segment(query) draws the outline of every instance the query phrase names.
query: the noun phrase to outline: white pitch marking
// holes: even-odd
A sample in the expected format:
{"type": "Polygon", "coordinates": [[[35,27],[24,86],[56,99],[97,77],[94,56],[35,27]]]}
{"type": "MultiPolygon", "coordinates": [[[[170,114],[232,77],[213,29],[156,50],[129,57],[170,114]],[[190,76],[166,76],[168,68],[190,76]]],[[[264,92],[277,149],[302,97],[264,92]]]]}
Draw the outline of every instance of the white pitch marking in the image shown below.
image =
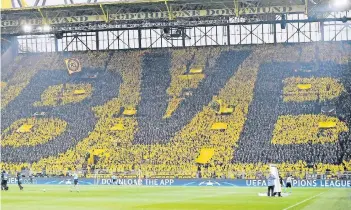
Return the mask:
{"type": "Polygon", "coordinates": [[[314,198],[319,196],[325,192],[323,192],[321,193],[306,199],[293,205],[288,207],[282,210],[287,210],[299,205],[314,198]]]}

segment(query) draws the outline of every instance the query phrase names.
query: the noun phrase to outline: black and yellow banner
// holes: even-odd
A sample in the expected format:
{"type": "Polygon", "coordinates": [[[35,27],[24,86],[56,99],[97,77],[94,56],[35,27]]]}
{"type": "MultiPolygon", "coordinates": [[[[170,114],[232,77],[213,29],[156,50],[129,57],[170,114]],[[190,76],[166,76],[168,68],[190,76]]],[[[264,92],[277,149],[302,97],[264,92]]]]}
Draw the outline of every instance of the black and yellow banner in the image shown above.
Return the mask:
{"type": "MultiPolygon", "coordinates": [[[[239,15],[271,14],[294,13],[301,13],[305,12],[305,5],[296,5],[294,6],[285,6],[263,7],[259,7],[241,8],[239,11],[239,15]]],[[[224,9],[215,9],[199,10],[195,10],[173,11],[172,16],[177,19],[178,18],[189,18],[204,17],[227,16],[236,16],[235,9],[226,8],[224,9]]],[[[149,12],[129,13],[113,14],[109,14],[108,19],[110,21],[117,21],[140,20],[147,20],[168,19],[169,15],[167,11],[162,11],[160,12],[149,12]]],[[[103,15],[93,15],[89,16],[78,16],[62,17],[48,18],[46,23],[51,25],[58,24],[76,23],[99,22],[105,21],[105,20],[103,15]]],[[[29,19],[7,20],[1,20],[1,27],[10,27],[19,26],[27,24],[36,25],[43,25],[43,18],[38,18],[36,19],[29,19]]]]}
{"type": "Polygon", "coordinates": [[[80,72],[82,70],[82,66],[79,60],[75,58],[68,58],[70,59],[65,59],[65,61],[67,68],[68,72],[70,75],[74,73],[80,72]]]}

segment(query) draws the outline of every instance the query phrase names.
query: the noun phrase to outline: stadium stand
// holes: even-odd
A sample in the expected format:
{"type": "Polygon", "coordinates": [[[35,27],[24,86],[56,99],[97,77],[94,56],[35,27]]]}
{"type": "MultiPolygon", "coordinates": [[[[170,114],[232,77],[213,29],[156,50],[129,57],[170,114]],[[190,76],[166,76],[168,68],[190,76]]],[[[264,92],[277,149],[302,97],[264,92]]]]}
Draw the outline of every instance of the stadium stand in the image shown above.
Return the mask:
{"type": "MultiPolygon", "coordinates": [[[[120,78],[107,71],[99,66],[99,70],[94,65],[98,62],[93,62],[94,57],[87,54],[81,61],[91,65],[86,71],[74,76],[69,76],[63,61],[65,56],[83,56],[79,54],[67,55],[49,54],[41,55],[30,56],[21,59],[14,65],[20,68],[10,67],[15,69],[14,73],[7,77],[3,77],[2,80],[7,82],[7,85],[2,93],[3,100],[2,109],[2,122],[1,127],[3,131],[7,128],[14,122],[20,119],[32,117],[58,118],[68,123],[65,131],[61,135],[45,144],[40,144],[33,147],[6,147],[2,148],[2,161],[37,161],[42,158],[57,154],[63,152],[72,147],[92,130],[96,122],[96,119],[91,111],[91,107],[102,104],[116,96],[116,92],[112,91],[113,87],[119,86],[120,82],[120,78]],[[51,86],[66,84],[73,84],[90,83],[93,92],[91,97],[88,97],[80,103],[67,103],[69,104],[55,103],[50,107],[40,106],[36,102],[41,101],[41,95],[49,90],[51,86]],[[90,78],[85,75],[97,75],[96,78],[90,78]],[[44,116],[35,116],[36,113],[45,113],[44,116]]],[[[59,98],[52,98],[51,101],[62,100],[59,98]]],[[[33,129],[36,135],[38,135],[37,130],[33,129]]]]}
{"type": "Polygon", "coordinates": [[[58,119],[53,119],[29,118],[25,119],[19,120],[12,124],[8,129],[4,130],[1,145],[4,146],[22,147],[23,146],[34,146],[38,144],[42,144],[54,138],[63,133],[67,125],[67,123],[63,121],[58,119]],[[36,132],[31,132],[32,128],[36,132]]]}
{"type": "Polygon", "coordinates": [[[11,46],[11,42],[8,40],[4,38],[1,38],[1,54],[5,53],[10,46],[11,46]]]}
{"type": "Polygon", "coordinates": [[[349,43],[313,43],[303,44],[250,47],[216,47],[138,51],[97,52],[19,56],[14,64],[6,69],[1,79],[4,84],[2,98],[2,137],[6,140],[1,144],[2,168],[13,172],[25,169],[48,174],[63,174],[72,170],[85,170],[92,174],[94,169],[103,169],[109,172],[128,173],[142,172],[143,176],[209,177],[254,178],[263,176],[262,172],[269,170],[268,163],[277,163],[281,171],[301,178],[309,169],[309,165],[313,164],[316,171],[322,172],[328,170],[335,174],[340,171],[351,170],[351,144],[350,140],[351,108],[351,72],[350,67],[351,47],[349,43]],[[83,71],[69,77],[65,69],[64,58],[75,57],[83,64],[83,71]],[[195,161],[202,148],[214,148],[214,155],[208,164],[199,171],[195,161]],[[39,121],[55,120],[63,121],[48,123],[47,130],[56,130],[56,135],[48,136],[41,130],[39,121]],[[27,124],[34,125],[28,132],[7,134],[6,130],[14,132],[27,124]],[[335,107],[337,113],[322,114],[322,106],[335,107]],[[226,114],[217,111],[218,102],[227,109],[226,114]],[[30,117],[36,118],[24,124],[22,120],[30,117]],[[65,89],[68,95],[59,95],[65,89]],[[44,112],[44,116],[34,115],[44,112]],[[19,135],[24,138],[17,141],[19,135]],[[84,91],[77,94],[73,91],[84,91]]]}

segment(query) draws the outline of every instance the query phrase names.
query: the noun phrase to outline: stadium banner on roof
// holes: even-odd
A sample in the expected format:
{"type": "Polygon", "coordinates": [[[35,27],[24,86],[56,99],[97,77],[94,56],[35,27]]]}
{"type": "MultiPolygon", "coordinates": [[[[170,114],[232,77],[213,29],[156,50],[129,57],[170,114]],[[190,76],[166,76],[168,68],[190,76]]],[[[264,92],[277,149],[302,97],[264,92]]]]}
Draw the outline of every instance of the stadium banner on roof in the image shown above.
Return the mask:
{"type": "MultiPolygon", "coordinates": [[[[182,186],[217,187],[266,187],[267,183],[266,180],[252,179],[246,179],[248,180],[240,179],[174,179],[170,178],[150,179],[144,179],[131,178],[127,179],[117,179],[116,184],[119,185],[130,186],[128,185],[151,186],[182,186]]],[[[351,188],[351,180],[337,180],[331,179],[327,180],[315,179],[311,179],[307,180],[293,180],[292,185],[294,187],[304,187],[327,188],[351,188]]],[[[35,178],[31,181],[27,178],[23,178],[22,182],[25,186],[26,184],[49,185],[72,185],[74,179],[70,178],[35,178]]],[[[112,185],[112,179],[102,178],[95,179],[93,178],[83,178],[79,179],[79,185],[112,185]]],[[[8,184],[17,184],[16,177],[12,177],[8,179],[8,184]]]]}
{"type": "MultiPolygon", "coordinates": [[[[305,5],[295,5],[293,6],[284,6],[262,7],[255,7],[241,8],[239,11],[239,15],[246,15],[264,14],[301,13],[305,12],[305,5]]],[[[176,11],[171,12],[174,18],[188,18],[205,17],[228,16],[236,16],[235,9],[225,8],[223,9],[192,10],[176,11]]],[[[160,12],[147,12],[131,13],[109,14],[108,19],[110,21],[120,21],[147,20],[168,19],[169,15],[167,11],[162,11],[160,12]]],[[[55,25],[56,24],[82,23],[95,22],[101,22],[105,20],[103,15],[90,15],[85,16],[75,16],[61,17],[47,18],[47,24],[55,25]]],[[[36,25],[43,25],[43,18],[37,18],[35,19],[1,20],[1,27],[12,27],[19,26],[27,24],[36,25]]]]}

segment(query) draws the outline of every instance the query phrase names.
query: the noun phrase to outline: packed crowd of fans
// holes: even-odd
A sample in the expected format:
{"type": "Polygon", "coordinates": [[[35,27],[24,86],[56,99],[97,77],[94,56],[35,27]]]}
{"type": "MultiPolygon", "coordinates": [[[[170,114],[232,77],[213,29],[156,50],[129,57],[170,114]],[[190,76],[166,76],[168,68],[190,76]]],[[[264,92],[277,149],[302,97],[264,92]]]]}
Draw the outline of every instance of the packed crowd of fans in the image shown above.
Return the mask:
{"type": "Polygon", "coordinates": [[[29,57],[31,56],[25,57],[19,56],[13,64],[2,71],[2,82],[6,82],[6,88],[2,89],[1,100],[1,109],[4,109],[8,104],[10,102],[20,94],[23,89],[28,85],[30,80],[36,72],[38,62],[39,61],[29,57]]]}
{"type": "Polygon", "coordinates": [[[11,41],[7,40],[9,39],[1,38],[1,54],[5,53],[9,48],[11,45],[11,41]]]}
{"type": "Polygon", "coordinates": [[[1,80],[0,86],[1,90],[6,89],[4,88],[8,85],[7,84],[6,82],[2,82],[1,80]]]}
{"type": "Polygon", "coordinates": [[[57,104],[63,105],[71,103],[77,103],[82,101],[86,98],[91,95],[92,91],[92,88],[90,84],[65,84],[67,83],[59,85],[51,86],[47,89],[45,90],[41,96],[41,101],[36,102],[35,101],[34,106],[54,106],[59,105],[57,104]]]}
{"type": "Polygon", "coordinates": [[[167,89],[167,94],[170,96],[168,106],[164,116],[164,118],[168,118],[172,116],[173,112],[178,108],[181,102],[185,99],[186,95],[191,95],[191,92],[184,92],[184,90],[197,89],[200,83],[205,77],[206,75],[202,72],[198,74],[190,74],[189,72],[191,68],[196,67],[203,69],[208,62],[208,68],[212,68],[214,65],[220,53],[219,48],[210,48],[204,51],[200,48],[190,48],[176,51],[172,53],[171,67],[170,71],[171,77],[171,81],[169,86],[167,89]]]}
{"type": "Polygon", "coordinates": [[[326,101],[331,100],[339,96],[344,90],[342,84],[338,83],[335,79],[329,78],[311,78],[291,77],[293,78],[288,78],[283,81],[285,85],[283,90],[284,98],[284,102],[294,101],[298,102],[315,101],[326,101]],[[310,88],[306,89],[299,89],[299,85],[303,86],[306,85],[310,85],[310,88]]]}
{"type": "Polygon", "coordinates": [[[306,101],[301,102],[300,98],[304,98],[299,95],[294,99],[293,98],[288,102],[284,102],[284,80],[287,78],[297,77],[320,78],[330,77],[329,81],[337,79],[344,86],[344,91],[340,93],[339,100],[326,100],[322,103],[333,104],[338,108],[338,117],[342,115],[350,116],[350,110],[341,107],[349,106],[350,100],[350,83],[346,81],[350,74],[350,64],[339,58],[350,54],[349,44],[336,44],[333,46],[329,43],[325,44],[306,45],[301,49],[310,48],[314,49],[314,53],[309,56],[297,57],[296,61],[289,59],[296,59],[292,56],[285,57],[285,50],[290,48],[292,53],[298,51],[291,49],[293,47],[277,48],[274,55],[281,54],[281,58],[276,57],[271,63],[261,64],[255,87],[254,98],[250,106],[250,110],[247,117],[246,124],[240,139],[239,145],[234,155],[234,162],[238,163],[243,162],[259,163],[260,162],[295,162],[303,160],[310,164],[318,163],[333,164],[340,164],[341,160],[349,161],[348,154],[350,150],[350,118],[346,117],[342,119],[345,123],[337,124],[337,128],[333,128],[323,131],[318,129],[318,124],[313,122],[316,117],[315,115],[321,114],[320,100],[311,101],[309,96],[305,96],[306,101]],[[290,115],[295,116],[306,115],[303,121],[307,124],[304,131],[297,136],[295,127],[289,127],[289,121],[279,121],[279,116],[290,115]],[[300,144],[293,143],[287,144],[272,144],[273,130],[279,131],[282,126],[290,130],[282,135],[278,135],[274,142],[280,141],[287,142],[297,140],[300,144]],[[303,68],[303,65],[313,61],[314,70],[306,72],[303,68]],[[336,137],[327,140],[324,135],[338,135],[338,141],[333,141],[336,137]],[[323,55],[328,52],[327,47],[336,54],[328,54],[329,58],[323,55]],[[325,60],[319,60],[318,57],[324,57],[325,60]],[[311,140],[311,134],[316,135],[311,140]]]}
{"type": "Polygon", "coordinates": [[[338,141],[340,133],[344,132],[348,132],[348,128],[345,122],[341,122],[335,117],[328,117],[324,115],[313,115],[309,114],[307,115],[302,115],[294,116],[290,115],[280,116],[275,124],[275,128],[273,132],[272,143],[285,145],[292,144],[305,144],[309,143],[312,144],[323,143],[334,143],[338,141]],[[320,128],[319,123],[321,122],[336,122],[335,127],[331,128],[320,128]]]}
{"type": "Polygon", "coordinates": [[[58,136],[64,132],[67,125],[67,123],[59,119],[52,118],[28,118],[26,119],[22,119],[15,122],[8,128],[2,132],[2,137],[1,146],[11,146],[15,147],[30,146],[34,146],[45,143],[49,141],[58,136]],[[28,130],[24,129],[23,131],[19,130],[23,125],[29,127],[28,130]],[[36,132],[31,132],[32,128],[36,132]]]}
{"type": "MultiPolygon", "coordinates": [[[[44,169],[49,174],[64,173],[69,170],[84,170],[103,169],[117,173],[140,171],[147,177],[165,174],[210,177],[215,173],[217,177],[238,178],[255,178],[268,169],[268,163],[278,163],[280,170],[298,177],[308,172],[307,165],[313,163],[318,171],[330,170],[335,173],[339,171],[351,170],[350,151],[351,153],[350,130],[351,116],[349,107],[351,103],[350,69],[345,56],[351,57],[351,47],[347,44],[334,43],[285,46],[266,46],[235,49],[229,47],[201,48],[173,50],[88,53],[72,54],[49,54],[50,59],[34,60],[35,56],[24,57],[14,64],[13,72],[1,80],[7,83],[3,91],[2,118],[6,118],[3,130],[15,131],[22,123],[12,123],[19,119],[27,117],[32,111],[38,111],[43,107],[32,106],[35,101],[46,102],[55,108],[48,115],[67,122],[66,131],[55,139],[33,140],[24,139],[23,145],[32,145],[26,149],[17,144],[3,144],[14,141],[20,134],[7,134],[6,138],[13,138],[3,142],[2,168],[13,171],[29,168],[33,171],[40,172],[44,169]],[[99,73],[99,77],[87,81],[92,85],[83,87],[92,96],[76,99],[71,94],[67,100],[75,104],[56,103],[54,99],[64,83],[68,81],[82,84],[82,78],[78,77],[72,79],[63,73],[65,68],[63,58],[74,57],[79,59],[83,65],[83,71],[91,71],[99,73]],[[344,119],[339,120],[335,117],[324,118],[315,108],[320,102],[334,101],[344,119]],[[202,167],[200,172],[195,160],[202,148],[215,148],[215,154],[209,163],[202,167]],[[222,100],[224,104],[233,107],[233,112],[225,115],[219,114],[209,105],[216,100],[222,100]],[[317,125],[320,120],[327,120],[337,122],[336,128],[320,132],[317,125]],[[305,63],[312,63],[320,69],[316,71],[298,71],[305,63]],[[301,93],[295,86],[299,84],[311,84],[311,91],[301,93]],[[213,123],[224,123],[229,126],[224,130],[211,130],[213,123]],[[189,71],[194,66],[203,66],[203,72],[192,75],[189,71]],[[98,160],[89,163],[88,158],[99,150],[98,160]],[[19,104],[26,102],[27,111],[19,111],[19,104]],[[135,114],[129,115],[123,114],[125,110],[136,110],[135,114]],[[119,130],[111,129],[118,124],[119,130]],[[38,71],[53,69],[52,65],[56,71],[38,71]],[[302,122],[301,128],[297,122],[302,122]],[[30,65],[24,66],[27,61],[30,65]]],[[[37,129],[33,126],[33,133],[24,135],[39,135],[37,129]]]]}
{"type": "MultiPolygon", "coordinates": [[[[117,91],[112,91],[120,85],[121,80],[119,77],[101,67],[93,66],[80,74],[70,76],[67,72],[64,59],[68,57],[78,57],[80,53],[72,53],[68,54],[42,54],[38,60],[38,55],[31,55],[17,61],[15,65],[20,66],[24,66],[31,63],[37,63],[32,73],[31,68],[24,70],[21,74],[15,69],[14,73],[6,77],[2,74],[2,81],[6,81],[7,85],[2,93],[2,97],[6,97],[11,94],[11,86],[16,86],[23,81],[20,76],[26,77],[27,86],[21,89],[17,97],[13,97],[8,106],[2,108],[1,116],[2,120],[1,127],[2,131],[8,128],[15,122],[20,119],[35,118],[46,118],[50,119],[55,118],[65,121],[67,124],[65,131],[59,136],[44,143],[38,144],[29,147],[24,144],[20,147],[2,146],[2,161],[9,162],[35,162],[47,157],[56,155],[62,153],[75,146],[81,139],[89,134],[93,129],[97,120],[92,112],[91,107],[97,106],[103,104],[117,96],[117,91]],[[51,106],[34,106],[35,102],[41,101],[43,95],[50,87],[67,85],[80,88],[81,83],[88,84],[87,87],[91,87],[92,95],[81,102],[64,104],[59,103],[51,106]],[[34,74],[29,77],[26,73],[34,74]]],[[[81,59],[81,62],[90,63],[95,66],[93,61],[95,58],[94,54],[89,54],[81,59]]],[[[38,135],[42,138],[38,133],[38,125],[34,124],[32,130],[33,135],[38,135]]],[[[50,102],[57,98],[50,98],[50,102]]],[[[105,62],[110,57],[106,56],[105,62]]],[[[9,69],[4,68],[6,73],[9,69]]],[[[81,97],[81,94],[74,97],[81,97]]],[[[50,129],[59,129],[57,128],[47,128],[50,129]]]]}

